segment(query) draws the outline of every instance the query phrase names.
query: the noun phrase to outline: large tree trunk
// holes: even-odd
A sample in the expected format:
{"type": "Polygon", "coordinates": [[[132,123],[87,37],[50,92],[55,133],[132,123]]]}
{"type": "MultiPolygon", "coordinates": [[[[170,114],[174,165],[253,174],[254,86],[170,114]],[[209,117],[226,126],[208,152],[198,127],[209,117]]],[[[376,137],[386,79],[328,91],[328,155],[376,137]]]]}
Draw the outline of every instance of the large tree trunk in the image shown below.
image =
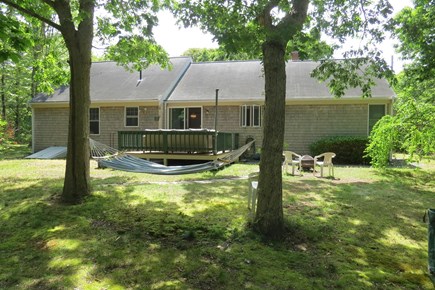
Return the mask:
{"type": "Polygon", "coordinates": [[[286,84],[285,61],[285,45],[277,41],[264,42],[263,49],[263,56],[265,83],[265,115],[263,125],[263,140],[260,169],[257,210],[254,225],[255,230],[267,237],[272,238],[279,238],[283,233],[284,227],[282,203],[282,156],[284,133],[286,84]]]}
{"type": "Polygon", "coordinates": [[[70,69],[71,73],[70,92],[70,98],[67,157],[64,185],[62,195],[62,200],[66,203],[80,203],[85,196],[89,195],[91,191],[90,186],[89,157],[90,159],[89,139],[89,117],[90,95],[90,77],[91,57],[81,56],[79,52],[73,52],[70,56],[70,69]]]}
{"type": "Polygon", "coordinates": [[[84,197],[91,194],[90,181],[90,159],[89,136],[89,117],[90,95],[90,80],[91,54],[93,34],[93,4],[92,0],[86,1],[81,0],[83,11],[87,13],[89,18],[82,21],[77,30],[69,22],[68,16],[60,19],[63,25],[62,34],[64,38],[69,52],[71,77],[70,84],[70,90],[69,119],[66,170],[63,190],[62,195],[62,201],[66,203],[73,204],[80,203],[84,197]]]}

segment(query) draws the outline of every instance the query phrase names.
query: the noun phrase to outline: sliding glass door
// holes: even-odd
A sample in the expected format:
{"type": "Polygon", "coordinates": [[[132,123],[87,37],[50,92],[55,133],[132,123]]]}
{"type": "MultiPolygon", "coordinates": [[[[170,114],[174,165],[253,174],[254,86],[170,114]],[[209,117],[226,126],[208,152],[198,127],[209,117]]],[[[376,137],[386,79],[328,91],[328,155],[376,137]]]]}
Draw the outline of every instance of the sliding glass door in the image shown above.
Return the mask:
{"type": "Polygon", "coordinates": [[[202,128],[202,107],[189,107],[187,108],[169,108],[169,129],[198,129],[202,128]]]}

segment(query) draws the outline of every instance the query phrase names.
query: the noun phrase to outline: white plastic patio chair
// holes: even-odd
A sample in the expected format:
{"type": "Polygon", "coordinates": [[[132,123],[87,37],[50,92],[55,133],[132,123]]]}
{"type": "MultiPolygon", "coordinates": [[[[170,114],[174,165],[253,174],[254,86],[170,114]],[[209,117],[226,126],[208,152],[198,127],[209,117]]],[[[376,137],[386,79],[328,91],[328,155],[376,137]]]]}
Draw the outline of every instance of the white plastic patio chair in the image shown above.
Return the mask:
{"type": "Polygon", "coordinates": [[[299,174],[302,175],[301,168],[301,156],[291,151],[285,151],[283,152],[285,159],[283,165],[286,174],[287,172],[288,174],[288,165],[291,164],[292,168],[292,175],[295,175],[295,168],[297,167],[299,171],[299,174]]]}
{"type": "MultiPolygon", "coordinates": [[[[328,167],[329,171],[329,176],[335,177],[334,176],[334,167],[332,161],[332,160],[336,155],[335,153],[331,152],[328,152],[324,153],[314,157],[314,168],[316,165],[320,166],[321,172],[321,177],[323,177],[323,169],[324,167],[328,167]],[[319,158],[323,158],[323,160],[322,161],[318,161],[319,158]],[[331,174],[332,171],[332,176],[331,174]]],[[[315,174],[315,167],[314,169],[313,174],[315,174]]]]}
{"type": "Polygon", "coordinates": [[[252,219],[255,215],[256,207],[257,196],[258,182],[259,172],[253,172],[255,173],[250,173],[248,176],[248,209],[250,209],[252,219]]]}

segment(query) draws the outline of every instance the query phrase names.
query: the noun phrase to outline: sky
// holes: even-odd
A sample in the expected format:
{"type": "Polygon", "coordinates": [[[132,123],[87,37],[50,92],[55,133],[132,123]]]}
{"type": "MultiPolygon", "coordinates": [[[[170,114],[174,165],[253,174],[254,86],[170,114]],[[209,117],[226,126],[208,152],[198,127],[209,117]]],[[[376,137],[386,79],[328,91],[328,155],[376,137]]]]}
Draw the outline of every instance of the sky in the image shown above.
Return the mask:
{"type": "MultiPolygon", "coordinates": [[[[169,11],[159,12],[159,26],[153,29],[156,41],[168,52],[170,56],[181,56],[188,48],[217,48],[218,44],[214,42],[211,34],[203,33],[200,29],[195,27],[191,28],[180,28],[176,23],[176,21],[169,11]]],[[[383,52],[384,58],[389,64],[393,55],[394,61],[394,68],[396,72],[401,70],[403,63],[400,59],[399,55],[396,54],[393,47],[394,43],[390,38],[381,45],[383,52]]],[[[412,6],[412,0],[389,0],[394,9],[394,13],[398,12],[406,6],[412,6]]],[[[335,55],[335,57],[340,58],[340,55],[335,55]]]]}

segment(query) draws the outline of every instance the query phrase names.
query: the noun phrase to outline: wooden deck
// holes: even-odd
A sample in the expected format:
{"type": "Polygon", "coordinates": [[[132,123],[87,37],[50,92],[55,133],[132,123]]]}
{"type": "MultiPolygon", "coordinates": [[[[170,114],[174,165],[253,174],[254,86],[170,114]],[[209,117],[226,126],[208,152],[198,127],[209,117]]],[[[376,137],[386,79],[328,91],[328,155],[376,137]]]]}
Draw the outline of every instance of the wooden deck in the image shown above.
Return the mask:
{"type": "Polygon", "coordinates": [[[162,160],[163,165],[168,165],[168,160],[184,160],[205,161],[213,161],[222,158],[226,157],[230,152],[219,152],[215,154],[211,153],[168,153],[154,152],[132,151],[125,152],[131,155],[136,156],[136,157],[148,160],[162,160]]]}
{"type": "Polygon", "coordinates": [[[239,147],[238,133],[215,132],[214,130],[200,129],[175,130],[161,129],[154,130],[134,131],[118,131],[118,149],[123,150],[150,152],[175,153],[216,153],[220,151],[224,152],[233,150],[239,147]]]}
{"type": "Polygon", "coordinates": [[[163,164],[167,165],[169,160],[197,160],[212,161],[223,157],[233,150],[239,147],[238,133],[215,132],[214,130],[201,129],[175,130],[160,129],[156,130],[132,131],[118,131],[118,149],[126,151],[130,154],[140,158],[151,160],[163,160],[163,164]]]}

